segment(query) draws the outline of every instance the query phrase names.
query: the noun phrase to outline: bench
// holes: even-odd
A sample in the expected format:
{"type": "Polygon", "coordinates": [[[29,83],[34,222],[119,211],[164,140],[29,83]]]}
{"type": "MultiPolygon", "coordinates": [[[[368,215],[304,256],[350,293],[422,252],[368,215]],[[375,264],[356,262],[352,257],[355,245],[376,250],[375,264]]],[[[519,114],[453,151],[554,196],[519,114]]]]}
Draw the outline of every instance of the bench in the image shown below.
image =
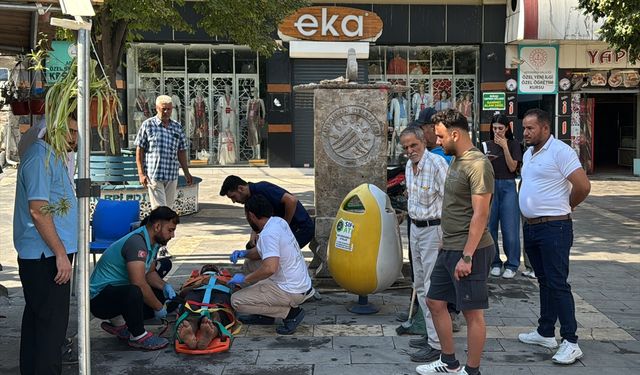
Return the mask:
{"type": "MultiPolygon", "coordinates": [[[[113,156],[101,154],[90,154],[90,176],[92,185],[101,187],[99,196],[92,199],[92,211],[98,198],[113,200],[140,200],[141,212],[142,217],[150,211],[150,203],[148,199],[147,189],[140,184],[136,165],[135,154],[129,150],[123,150],[121,156],[113,156]]],[[[179,176],[178,180],[176,200],[174,209],[181,215],[197,212],[198,208],[198,186],[202,179],[197,177],[193,177],[193,185],[189,186],[183,176],[179,176]]]]}
{"type": "Polygon", "coordinates": [[[131,155],[113,156],[92,154],[90,157],[90,176],[92,183],[96,183],[102,185],[106,184],[115,185],[136,185],[140,186],[135,156],[131,155]]]}

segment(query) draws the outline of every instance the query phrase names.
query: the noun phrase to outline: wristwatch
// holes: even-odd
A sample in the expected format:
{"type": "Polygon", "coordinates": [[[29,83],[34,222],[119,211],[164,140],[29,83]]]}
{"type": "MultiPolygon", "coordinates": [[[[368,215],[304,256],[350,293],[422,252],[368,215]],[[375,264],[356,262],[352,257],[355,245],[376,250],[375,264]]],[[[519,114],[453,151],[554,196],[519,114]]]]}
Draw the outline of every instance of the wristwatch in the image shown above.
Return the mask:
{"type": "Polygon", "coordinates": [[[471,255],[467,255],[463,254],[462,257],[463,262],[469,264],[472,262],[472,257],[471,255]]]}

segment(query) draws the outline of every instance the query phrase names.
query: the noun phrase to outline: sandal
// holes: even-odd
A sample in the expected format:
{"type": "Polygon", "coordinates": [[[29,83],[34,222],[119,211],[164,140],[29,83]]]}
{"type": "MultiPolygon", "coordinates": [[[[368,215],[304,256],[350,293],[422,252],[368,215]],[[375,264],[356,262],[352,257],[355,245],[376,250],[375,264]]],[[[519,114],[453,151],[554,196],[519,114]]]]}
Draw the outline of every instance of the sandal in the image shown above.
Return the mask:
{"type": "Polygon", "coordinates": [[[289,335],[293,334],[302,321],[305,315],[304,309],[300,308],[300,310],[297,315],[293,318],[289,319],[283,319],[283,324],[276,328],[276,332],[281,335],[289,335]]]}

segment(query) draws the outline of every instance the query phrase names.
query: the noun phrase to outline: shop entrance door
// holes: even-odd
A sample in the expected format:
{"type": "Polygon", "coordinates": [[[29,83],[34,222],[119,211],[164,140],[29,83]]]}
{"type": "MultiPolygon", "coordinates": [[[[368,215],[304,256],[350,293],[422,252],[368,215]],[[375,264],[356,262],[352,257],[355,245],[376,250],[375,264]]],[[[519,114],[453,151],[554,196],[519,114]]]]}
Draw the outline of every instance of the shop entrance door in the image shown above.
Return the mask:
{"type": "Polygon", "coordinates": [[[636,100],[635,95],[625,94],[598,94],[589,96],[595,100],[594,109],[594,132],[593,136],[594,162],[594,172],[605,172],[628,171],[632,166],[635,155],[636,125],[636,100]]]}

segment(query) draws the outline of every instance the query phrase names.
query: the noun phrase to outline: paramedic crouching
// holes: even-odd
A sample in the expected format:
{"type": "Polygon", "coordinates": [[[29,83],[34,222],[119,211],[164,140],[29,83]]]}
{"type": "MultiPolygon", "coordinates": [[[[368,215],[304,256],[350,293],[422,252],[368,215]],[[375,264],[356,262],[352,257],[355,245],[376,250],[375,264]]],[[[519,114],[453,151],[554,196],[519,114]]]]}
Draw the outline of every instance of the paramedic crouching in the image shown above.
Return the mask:
{"type": "Polygon", "coordinates": [[[241,321],[247,324],[274,324],[276,318],[283,318],[283,324],[275,329],[277,333],[285,335],[293,334],[304,317],[304,310],[299,306],[312,291],[311,281],[305,261],[295,237],[286,221],[279,217],[273,216],[273,207],[263,195],[252,195],[245,203],[245,213],[247,221],[255,232],[259,234],[257,246],[250,250],[237,250],[229,257],[234,264],[240,258],[248,258],[243,269],[248,274],[236,273],[229,284],[253,284],[231,294],[231,306],[240,314],[252,314],[247,316],[240,316],[241,321]]]}
{"type": "Polygon", "coordinates": [[[161,319],[167,317],[167,310],[164,304],[167,299],[175,299],[176,293],[172,286],[164,282],[156,271],[156,260],[158,249],[174,237],[179,218],[178,214],[166,206],[160,206],[151,211],[143,221],[141,227],[128,234],[108,247],[98,262],[90,278],[90,309],[92,314],[101,319],[109,319],[100,325],[104,330],[122,340],[126,340],[129,346],[147,350],[156,350],[167,346],[168,340],[146,331],[143,324],[144,319],[155,318],[161,319]]]}

